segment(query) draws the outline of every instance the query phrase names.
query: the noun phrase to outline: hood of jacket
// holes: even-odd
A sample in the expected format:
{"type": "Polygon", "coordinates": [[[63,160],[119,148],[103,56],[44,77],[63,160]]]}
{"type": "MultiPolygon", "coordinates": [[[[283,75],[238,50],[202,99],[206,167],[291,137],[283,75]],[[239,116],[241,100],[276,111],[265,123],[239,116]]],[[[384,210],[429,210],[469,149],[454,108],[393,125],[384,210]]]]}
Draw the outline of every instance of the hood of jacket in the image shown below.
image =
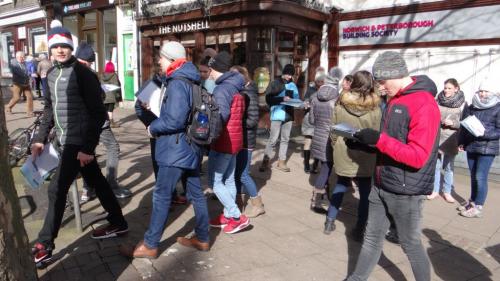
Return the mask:
{"type": "Polygon", "coordinates": [[[338,89],[336,86],[329,84],[327,85],[322,85],[317,92],[317,99],[320,101],[329,101],[338,98],[338,89]]]}
{"type": "Polygon", "coordinates": [[[344,91],[340,97],[339,103],[350,113],[356,116],[362,116],[378,107],[379,107],[381,100],[379,96],[374,93],[370,95],[363,98],[359,93],[350,91],[344,91]]]}
{"type": "Polygon", "coordinates": [[[227,71],[229,72],[226,72],[215,81],[217,85],[224,84],[233,86],[239,92],[243,89],[244,85],[244,79],[242,75],[236,72],[231,71],[227,71]]]}
{"type": "Polygon", "coordinates": [[[417,92],[422,92],[422,91],[430,93],[433,97],[436,97],[437,93],[438,93],[436,84],[427,76],[425,75],[421,75],[417,76],[413,76],[411,77],[414,81],[414,82],[401,91],[401,95],[406,95],[411,94],[417,92]]]}
{"type": "Polygon", "coordinates": [[[336,77],[332,77],[334,76],[327,75],[325,79],[325,81],[324,85],[330,85],[334,86],[338,88],[339,82],[340,80],[336,77]]]}
{"type": "Polygon", "coordinates": [[[199,83],[201,78],[201,77],[198,70],[195,65],[191,62],[185,62],[182,66],[174,71],[171,75],[167,76],[167,81],[168,79],[179,78],[185,78],[197,83],[199,83]]]}

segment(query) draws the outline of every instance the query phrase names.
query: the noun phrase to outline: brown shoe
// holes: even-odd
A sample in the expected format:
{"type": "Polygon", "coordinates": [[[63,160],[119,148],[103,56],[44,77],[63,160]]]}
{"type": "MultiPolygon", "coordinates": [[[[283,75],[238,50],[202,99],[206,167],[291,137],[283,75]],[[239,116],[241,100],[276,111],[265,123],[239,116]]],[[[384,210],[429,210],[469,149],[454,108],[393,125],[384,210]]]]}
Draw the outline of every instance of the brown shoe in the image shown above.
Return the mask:
{"type": "Polygon", "coordinates": [[[121,245],[119,250],[120,254],[126,257],[133,258],[141,258],[156,259],[158,256],[158,249],[156,248],[150,248],[144,244],[144,241],[140,241],[134,248],[130,245],[121,245]]]}
{"type": "Polygon", "coordinates": [[[288,166],[287,168],[286,161],[284,160],[280,160],[279,159],[278,164],[276,168],[281,171],[286,172],[290,172],[290,168],[288,166]]]}
{"type": "Polygon", "coordinates": [[[191,247],[196,249],[200,251],[209,251],[210,246],[208,242],[202,242],[199,240],[198,240],[196,236],[194,236],[190,238],[183,237],[179,237],[177,238],[177,242],[182,245],[187,247],[191,247]]]}

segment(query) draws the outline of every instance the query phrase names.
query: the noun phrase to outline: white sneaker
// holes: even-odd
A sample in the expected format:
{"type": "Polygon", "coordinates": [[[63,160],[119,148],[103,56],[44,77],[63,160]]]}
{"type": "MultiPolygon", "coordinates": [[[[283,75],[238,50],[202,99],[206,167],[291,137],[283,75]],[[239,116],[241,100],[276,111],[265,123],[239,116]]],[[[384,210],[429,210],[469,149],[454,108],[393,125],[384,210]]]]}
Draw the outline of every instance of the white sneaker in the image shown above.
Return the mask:
{"type": "Polygon", "coordinates": [[[429,195],[427,195],[427,199],[430,200],[432,200],[439,196],[439,193],[437,192],[433,192],[429,195]]]}

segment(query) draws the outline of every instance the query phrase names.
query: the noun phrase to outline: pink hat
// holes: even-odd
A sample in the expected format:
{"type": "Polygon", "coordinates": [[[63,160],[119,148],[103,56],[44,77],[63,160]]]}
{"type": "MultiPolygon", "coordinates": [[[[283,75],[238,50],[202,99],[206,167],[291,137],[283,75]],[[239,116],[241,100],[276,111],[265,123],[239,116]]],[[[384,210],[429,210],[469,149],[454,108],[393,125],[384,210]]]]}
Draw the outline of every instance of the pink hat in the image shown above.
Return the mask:
{"type": "Polygon", "coordinates": [[[106,73],[113,73],[115,72],[115,68],[113,62],[110,61],[106,63],[104,71],[106,73]]]}

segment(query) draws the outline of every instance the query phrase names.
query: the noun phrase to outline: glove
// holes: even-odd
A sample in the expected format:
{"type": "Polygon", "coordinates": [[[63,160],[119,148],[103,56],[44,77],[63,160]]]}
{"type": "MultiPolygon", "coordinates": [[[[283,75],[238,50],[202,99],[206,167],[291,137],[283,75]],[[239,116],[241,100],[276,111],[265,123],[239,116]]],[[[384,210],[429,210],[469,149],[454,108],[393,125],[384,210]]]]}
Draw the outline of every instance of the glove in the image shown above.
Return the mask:
{"type": "Polygon", "coordinates": [[[349,139],[344,139],[344,141],[347,147],[352,150],[357,150],[362,151],[368,153],[376,153],[376,148],[361,143],[355,140],[349,139]]]}
{"type": "Polygon", "coordinates": [[[371,145],[375,145],[378,141],[380,137],[380,132],[377,131],[370,128],[365,128],[355,133],[354,136],[358,141],[364,144],[371,145]]]}

